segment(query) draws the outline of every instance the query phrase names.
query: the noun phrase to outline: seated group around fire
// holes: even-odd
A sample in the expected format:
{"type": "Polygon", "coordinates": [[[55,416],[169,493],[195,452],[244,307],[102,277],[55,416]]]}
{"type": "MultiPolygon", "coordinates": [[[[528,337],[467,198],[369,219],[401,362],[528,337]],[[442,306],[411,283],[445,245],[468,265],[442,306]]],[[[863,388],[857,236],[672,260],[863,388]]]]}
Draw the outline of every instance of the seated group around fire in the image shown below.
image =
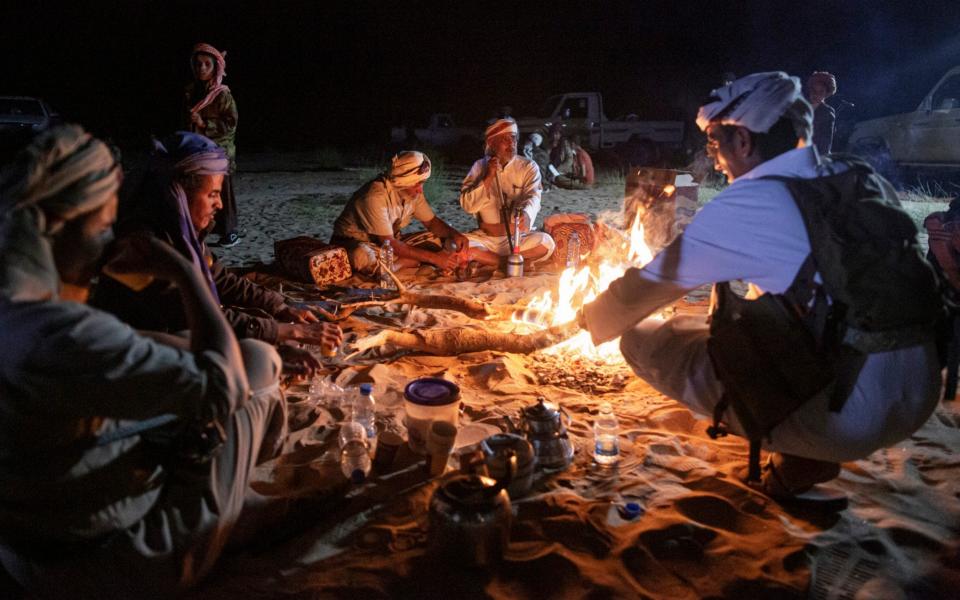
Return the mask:
{"type": "MultiPolygon", "coordinates": [[[[208,572],[221,553],[249,496],[248,482],[255,465],[278,454],[286,435],[286,406],[278,388],[281,360],[271,345],[249,338],[238,342],[218,302],[209,270],[200,265],[204,255],[193,239],[176,239],[179,249],[158,237],[138,234],[122,240],[111,271],[172,282],[176,286],[189,338],[180,344],[142,334],[110,314],[86,304],[89,289],[112,235],[122,171],[107,146],[74,125],[40,133],[6,170],[0,184],[0,329],[5,337],[0,349],[0,480],[0,563],[33,597],[163,597],[194,584],[208,572]]],[[[204,146],[202,152],[179,154],[166,166],[213,178],[228,169],[225,156],[204,146]]],[[[184,188],[173,193],[184,210],[184,188]]],[[[193,226],[183,221],[178,236],[193,226]]]]}
{"type": "MultiPolygon", "coordinates": [[[[94,301],[111,312],[86,304],[92,280],[101,268],[117,215],[120,169],[108,148],[78,127],[69,125],[39,135],[0,178],[0,357],[0,473],[0,563],[37,597],[55,596],[64,589],[81,596],[155,597],[192,585],[210,570],[237,524],[246,501],[255,501],[247,486],[255,465],[277,455],[286,437],[286,407],[278,389],[283,355],[307,372],[317,365],[313,358],[282,343],[296,340],[328,347],[340,344],[340,328],[221,268],[202,242],[220,205],[220,187],[230,165],[224,151],[204,136],[180,132],[157,143],[145,181],[121,215],[118,240],[109,257],[94,301]]],[[[633,370],[655,388],[740,435],[760,442],[736,393],[747,383],[729,375],[737,354],[729,345],[717,354],[717,320],[683,314],[667,320],[647,319],[655,310],[704,284],[742,280],[782,297],[830,279],[827,264],[815,261],[819,246],[805,224],[795,184],[855,174],[881,195],[888,184],[858,165],[822,157],[810,146],[811,110],[796,79],[780,72],[747,76],[713,92],[713,101],[700,108],[697,123],[707,134],[709,152],[731,184],[697,214],[687,229],[642,269],[630,269],[580,313],[596,344],[621,336],[620,348],[633,370]]],[[[548,259],[555,241],[532,227],[540,209],[541,173],[535,161],[517,154],[517,123],[504,117],[486,128],[486,156],[474,162],[459,192],[462,209],[477,217],[479,228],[464,235],[434,215],[422,193],[432,165],[422,152],[401,152],[383,173],[356,193],[335,223],[333,241],[346,246],[354,268],[367,274],[378,267],[378,246],[390,243],[401,266],[429,263],[445,269],[470,261],[496,266],[516,246],[531,264],[548,259]],[[414,216],[443,244],[429,252],[397,237],[414,216]]],[[[790,496],[837,475],[842,461],[859,459],[909,436],[931,415],[940,393],[940,364],[930,318],[937,308],[924,278],[913,289],[912,314],[872,346],[872,331],[849,343],[859,351],[828,356],[837,381],[766,430],[763,445],[772,453],[759,482],[771,496],[790,496]]],[[[818,290],[806,299],[813,312],[830,304],[818,290]]],[[[908,260],[916,247],[906,235],[899,256],[908,260]]]]}
{"type": "Polygon", "coordinates": [[[379,251],[383,243],[389,243],[397,260],[393,268],[416,266],[422,263],[432,264],[441,269],[453,269],[471,262],[497,267],[513,249],[510,244],[515,228],[519,224],[519,239],[516,244],[521,255],[535,263],[548,259],[554,250],[554,243],[548,234],[535,231],[533,225],[540,209],[541,183],[540,172],[535,162],[517,154],[517,125],[511,118],[496,120],[485,133],[487,155],[473,164],[462,185],[459,201],[464,210],[477,218],[479,228],[464,235],[435,215],[423,193],[423,183],[431,175],[431,164],[427,155],[414,151],[401,152],[394,157],[388,170],[363,186],[353,195],[335,222],[330,242],[347,248],[353,270],[367,274],[374,273],[379,267],[379,251]],[[413,218],[420,220],[429,233],[400,234],[413,218]]]}

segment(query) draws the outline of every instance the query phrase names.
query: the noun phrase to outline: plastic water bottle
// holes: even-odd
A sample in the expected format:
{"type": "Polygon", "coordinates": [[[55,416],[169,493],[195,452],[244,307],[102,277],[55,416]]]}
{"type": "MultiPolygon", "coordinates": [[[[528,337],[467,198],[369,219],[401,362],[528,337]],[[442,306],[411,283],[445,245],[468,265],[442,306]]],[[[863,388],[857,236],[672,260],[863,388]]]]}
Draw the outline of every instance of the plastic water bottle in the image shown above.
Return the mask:
{"type": "Polygon", "coordinates": [[[369,383],[362,383],[359,388],[359,393],[354,397],[351,409],[351,421],[359,424],[364,429],[368,443],[371,457],[376,449],[377,432],[376,425],[376,405],[372,392],[374,387],[369,383]]]}
{"type": "Polygon", "coordinates": [[[611,466],[616,464],[619,460],[620,453],[618,431],[618,421],[610,403],[603,403],[594,423],[594,457],[597,463],[604,466],[611,466]]]}
{"type": "Polygon", "coordinates": [[[346,421],[340,426],[339,439],[341,454],[341,472],[354,483],[361,483],[365,480],[371,469],[371,459],[368,447],[366,432],[362,425],[354,421],[346,421]]]}
{"type": "Polygon", "coordinates": [[[388,269],[391,273],[394,269],[394,255],[392,246],[389,240],[385,240],[382,245],[380,251],[380,259],[383,263],[380,267],[380,287],[384,289],[394,289],[395,285],[393,280],[388,273],[388,269]]]}
{"type": "Polygon", "coordinates": [[[311,384],[309,388],[309,397],[315,402],[317,406],[322,406],[326,408],[340,408],[345,392],[341,387],[332,382],[317,377],[311,384]]]}
{"type": "Polygon", "coordinates": [[[566,268],[571,268],[575,269],[579,268],[580,256],[580,240],[578,232],[574,231],[570,234],[567,243],[566,268]]]}

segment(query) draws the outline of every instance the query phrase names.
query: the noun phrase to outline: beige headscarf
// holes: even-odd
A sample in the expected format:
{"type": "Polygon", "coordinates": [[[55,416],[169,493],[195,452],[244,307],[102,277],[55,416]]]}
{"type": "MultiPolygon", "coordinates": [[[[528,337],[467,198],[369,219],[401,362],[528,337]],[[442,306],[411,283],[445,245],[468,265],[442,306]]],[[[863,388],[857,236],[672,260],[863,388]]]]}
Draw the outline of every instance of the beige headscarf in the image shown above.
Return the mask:
{"type": "Polygon", "coordinates": [[[121,174],[113,155],[105,144],[75,125],[67,125],[42,133],[24,150],[0,178],[0,298],[12,301],[30,301],[50,299],[58,293],[60,280],[53,257],[51,236],[57,233],[65,222],[99,209],[109,201],[119,188],[121,174]]]}
{"type": "Polygon", "coordinates": [[[403,151],[393,157],[389,168],[386,174],[390,182],[395,186],[400,188],[411,187],[427,180],[431,173],[431,162],[426,155],[418,151],[403,151]]]}
{"type": "Polygon", "coordinates": [[[766,72],[752,74],[741,78],[728,85],[714,90],[711,94],[711,102],[700,107],[696,121],[699,128],[704,131],[712,123],[738,125],[756,133],[766,133],[782,116],[792,121],[797,137],[808,141],[812,131],[812,110],[808,102],[802,97],[799,79],[782,72],[766,72]]]}

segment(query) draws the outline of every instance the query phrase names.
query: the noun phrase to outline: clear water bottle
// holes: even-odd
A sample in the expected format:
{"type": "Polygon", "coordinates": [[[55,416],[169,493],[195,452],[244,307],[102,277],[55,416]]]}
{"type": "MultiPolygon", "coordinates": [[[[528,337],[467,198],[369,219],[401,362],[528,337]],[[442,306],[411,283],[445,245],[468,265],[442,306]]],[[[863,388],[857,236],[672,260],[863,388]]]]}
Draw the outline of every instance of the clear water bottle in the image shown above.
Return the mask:
{"type": "Polygon", "coordinates": [[[375,400],[372,393],[374,387],[369,383],[364,383],[360,385],[358,393],[354,398],[352,403],[350,420],[359,424],[363,427],[367,438],[371,456],[372,456],[376,449],[377,432],[376,425],[376,407],[375,400]]]}
{"type": "Polygon", "coordinates": [[[571,268],[575,269],[579,268],[580,258],[580,238],[578,232],[574,231],[570,234],[567,243],[566,268],[571,268]]]}
{"type": "Polygon", "coordinates": [[[620,453],[618,431],[619,427],[617,418],[610,403],[603,403],[594,423],[594,457],[597,463],[604,466],[611,466],[616,464],[619,460],[620,453]]]}
{"type": "Polygon", "coordinates": [[[309,397],[314,401],[317,406],[321,406],[327,408],[340,408],[344,398],[345,392],[342,388],[334,383],[322,378],[316,378],[311,383],[309,390],[309,397]]]}
{"type": "Polygon", "coordinates": [[[380,251],[380,259],[382,263],[380,267],[380,287],[384,289],[393,289],[395,286],[393,279],[388,274],[388,269],[391,273],[395,267],[394,258],[394,254],[392,246],[389,240],[385,240],[382,245],[380,251]]]}
{"type": "Polygon", "coordinates": [[[366,432],[362,425],[354,421],[347,421],[341,424],[339,435],[339,441],[341,452],[341,470],[346,477],[355,483],[361,483],[365,480],[371,469],[371,461],[366,432]]]}

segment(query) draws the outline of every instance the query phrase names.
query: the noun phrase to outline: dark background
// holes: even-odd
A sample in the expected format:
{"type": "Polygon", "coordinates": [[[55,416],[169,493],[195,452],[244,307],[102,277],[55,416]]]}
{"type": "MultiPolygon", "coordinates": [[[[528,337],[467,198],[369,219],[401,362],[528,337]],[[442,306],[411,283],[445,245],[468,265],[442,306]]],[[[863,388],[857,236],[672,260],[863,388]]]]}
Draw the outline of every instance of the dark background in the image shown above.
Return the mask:
{"type": "Polygon", "coordinates": [[[440,111],[453,112],[460,122],[476,126],[507,104],[520,116],[536,110],[548,95],[566,91],[602,91],[610,118],[630,111],[644,118],[692,119],[697,107],[725,70],[739,75],[778,68],[803,77],[816,69],[837,74],[841,96],[857,105],[844,116],[851,120],[913,109],[948,68],[960,63],[960,2],[817,1],[791,2],[580,1],[576,2],[334,2],[188,2],[132,0],[122,2],[7,2],[0,6],[0,94],[36,95],[47,99],[70,119],[122,144],[135,144],[177,127],[183,86],[190,79],[188,56],[194,42],[205,41],[228,52],[226,83],[232,88],[240,110],[238,147],[243,150],[358,146],[384,143],[389,126],[440,111]]]}

